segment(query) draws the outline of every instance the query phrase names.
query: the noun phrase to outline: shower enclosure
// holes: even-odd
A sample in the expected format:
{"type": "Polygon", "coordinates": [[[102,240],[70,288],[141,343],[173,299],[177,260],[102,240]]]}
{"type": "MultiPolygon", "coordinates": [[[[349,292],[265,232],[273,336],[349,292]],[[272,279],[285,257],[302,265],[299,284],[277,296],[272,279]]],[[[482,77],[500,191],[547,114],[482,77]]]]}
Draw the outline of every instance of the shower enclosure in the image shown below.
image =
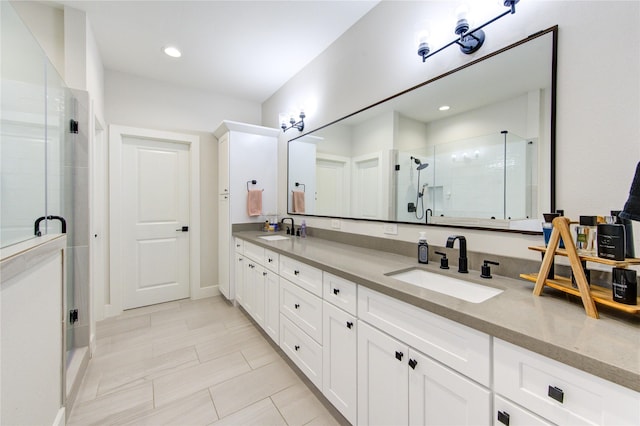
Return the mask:
{"type": "Polygon", "coordinates": [[[459,220],[466,218],[482,218],[499,221],[526,220],[536,211],[537,191],[536,185],[537,151],[536,141],[526,139],[506,130],[498,133],[438,144],[415,150],[398,152],[399,171],[397,178],[397,220],[408,222],[447,223],[448,218],[459,220]]]}
{"type": "MultiPolygon", "coordinates": [[[[67,238],[64,299],[66,316],[65,350],[66,370],[77,374],[86,363],[89,340],[89,275],[88,118],[88,93],[67,88],[64,82],[9,2],[1,2],[1,26],[2,54],[1,77],[0,178],[0,247],[4,248],[36,237],[38,232],[42,235],[61,233],[65,222],[67,238]]],[[[67,396],[76,382],[73,378],[67,377],[67,396]]]]}

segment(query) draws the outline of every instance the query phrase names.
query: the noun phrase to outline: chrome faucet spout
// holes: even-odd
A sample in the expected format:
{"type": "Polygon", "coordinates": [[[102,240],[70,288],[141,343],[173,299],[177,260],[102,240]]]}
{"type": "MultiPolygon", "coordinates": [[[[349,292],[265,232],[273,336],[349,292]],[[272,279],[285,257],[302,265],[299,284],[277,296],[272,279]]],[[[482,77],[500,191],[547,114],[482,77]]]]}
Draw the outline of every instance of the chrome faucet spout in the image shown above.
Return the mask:
{"type": "Polygon", "coordinates": [[[453,248],[456,239],[460,240],[459,241],[459,256],[458,273],[468,273],[468,267],[467,250],[466,237],[458,235],[453,235],[448,237],[446,244],[446,248],[453,248]]]}

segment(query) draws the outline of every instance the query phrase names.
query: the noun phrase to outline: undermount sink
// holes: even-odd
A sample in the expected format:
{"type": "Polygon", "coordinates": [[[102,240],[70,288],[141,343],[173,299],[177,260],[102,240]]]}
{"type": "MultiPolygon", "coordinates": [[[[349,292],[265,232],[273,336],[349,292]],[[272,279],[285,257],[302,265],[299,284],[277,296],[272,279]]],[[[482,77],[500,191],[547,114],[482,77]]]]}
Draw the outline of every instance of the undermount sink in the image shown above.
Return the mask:
{"type": "Polygon", "coordinates": [[[502,290],[439,274],[426,271],[421,269],[414,268],[412,269],[393,272],[385,274],[392,278],[423,288],[437,292],[473,303],[481,303],[503,292],[502,290]]]}
{"type": "Polygon", "coordinates": [[[266,236],[261,236],[257,237],[268,241],[272,241],[285,240],[290,238],[289,236],[277,235],[270,235],[266,236]]]}

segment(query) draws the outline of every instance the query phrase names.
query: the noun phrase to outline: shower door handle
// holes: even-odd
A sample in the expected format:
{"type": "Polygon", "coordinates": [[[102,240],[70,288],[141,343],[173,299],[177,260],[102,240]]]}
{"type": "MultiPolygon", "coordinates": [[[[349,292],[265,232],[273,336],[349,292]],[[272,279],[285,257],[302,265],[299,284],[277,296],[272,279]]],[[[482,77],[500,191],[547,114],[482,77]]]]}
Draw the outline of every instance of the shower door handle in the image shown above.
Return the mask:
{"type": "Polygon", "coordinates": [[[189,228],[188,226],[183,226],[179,229],[176,229],[176,231],[181,232],[188,232],[189,228]]]}

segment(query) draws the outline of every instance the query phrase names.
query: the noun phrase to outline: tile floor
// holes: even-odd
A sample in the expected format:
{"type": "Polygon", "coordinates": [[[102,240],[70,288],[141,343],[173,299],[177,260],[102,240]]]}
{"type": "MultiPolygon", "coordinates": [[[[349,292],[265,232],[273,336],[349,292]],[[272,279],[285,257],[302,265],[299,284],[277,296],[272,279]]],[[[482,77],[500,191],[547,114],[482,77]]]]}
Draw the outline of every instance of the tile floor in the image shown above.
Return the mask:
{"type": "Polygon", "coordinates": [[[161,425],[336,425],[345,421],[322,403],[310,389],[310,385],[291,367],[242,311],[219,296],[195,301],[183,300],[130,310],[117,317],[97,323],[97,349],[89,365],[68,421],[68,425],[110,424],[161,425]]]}

